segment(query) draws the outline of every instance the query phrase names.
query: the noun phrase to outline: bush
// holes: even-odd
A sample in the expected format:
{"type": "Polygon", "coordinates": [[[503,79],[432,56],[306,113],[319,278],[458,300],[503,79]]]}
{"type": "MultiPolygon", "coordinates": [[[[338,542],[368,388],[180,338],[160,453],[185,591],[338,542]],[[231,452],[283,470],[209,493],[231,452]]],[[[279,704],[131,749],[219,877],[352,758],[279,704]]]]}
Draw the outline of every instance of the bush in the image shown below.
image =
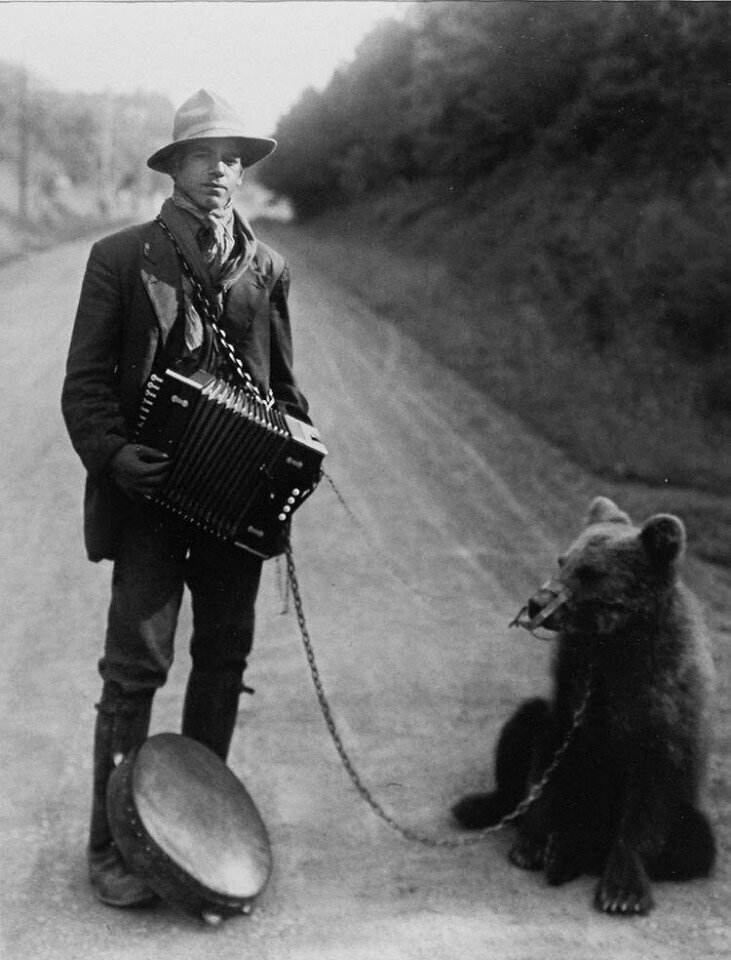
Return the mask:
{"type": "Polygon", "coordinates": [[[694,203],[692,199],[678,200],[660,197],[647,204],[642,212],[633,248],[635,271],[633,282],[638,306],[647,309],[660,341],[675,353],[700,362],[719,354],[728,354],[731,343],[731,281],[727,267],[730,204],[720,196],[712,206],[706,202],[694,203]]]}

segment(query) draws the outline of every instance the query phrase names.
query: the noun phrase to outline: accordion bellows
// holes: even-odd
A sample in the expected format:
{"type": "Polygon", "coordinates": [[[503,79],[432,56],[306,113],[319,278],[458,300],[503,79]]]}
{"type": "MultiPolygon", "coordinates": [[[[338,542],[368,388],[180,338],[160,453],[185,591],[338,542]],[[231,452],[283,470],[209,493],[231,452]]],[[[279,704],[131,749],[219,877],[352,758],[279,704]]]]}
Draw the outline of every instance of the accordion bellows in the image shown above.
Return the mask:
{"type": "Polygon", "coordinates": [[[313,491],[319,481],[322,461],[327,452],[315,427],[287,415],[276,406],[267,405],[247,389],[231,384],[203,370],[186,377],[168,368],[162,377],[154,373],[148,382],[140,408],[135,440],[168,454],[172,465],[151,501],[209,533],[266,559],[281,551],[283,530],[294,512],[313,491]]]}

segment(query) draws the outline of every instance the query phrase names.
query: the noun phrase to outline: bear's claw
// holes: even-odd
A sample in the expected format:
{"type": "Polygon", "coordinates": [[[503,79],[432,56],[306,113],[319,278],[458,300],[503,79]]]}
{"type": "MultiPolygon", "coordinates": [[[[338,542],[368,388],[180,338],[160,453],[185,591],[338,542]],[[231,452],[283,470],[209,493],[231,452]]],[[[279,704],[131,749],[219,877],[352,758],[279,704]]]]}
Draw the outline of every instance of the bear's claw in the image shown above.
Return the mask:
{"type": "Polygon", "coordinates": [[[655,905],[648,885],[639,883],[616,886],[610,881],[603,879],[598,885],[594,899],[594,905],[600,910],[611,915],[638,916],[648,914],[655,905]]]}

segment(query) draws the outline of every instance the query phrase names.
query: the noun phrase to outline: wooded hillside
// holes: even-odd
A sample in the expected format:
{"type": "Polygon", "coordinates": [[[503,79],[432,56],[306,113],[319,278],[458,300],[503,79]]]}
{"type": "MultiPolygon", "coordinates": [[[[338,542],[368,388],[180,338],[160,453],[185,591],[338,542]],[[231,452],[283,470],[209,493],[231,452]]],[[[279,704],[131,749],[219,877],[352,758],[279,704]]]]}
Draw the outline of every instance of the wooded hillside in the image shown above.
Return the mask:
{"type": "MultiPolygon", "coordinates": [[[[406,20],[385,22],[362,43],[352,64],[338,71],[323,92],[308,91],[278,126],[279,149],[260,172],[266,186],[290,196],[301,218],[319,217],[331,232],[348,231],[352,240],[424,266],[419,288],[433,290],[430,302],[411,286],[401,313],[426,318],[437,298],[448,313],[440,321],[453,329],[470,325],[474,356],[484,356],[482,382],[594,468],[620,476],[728,489],[731,464],[722,452],[731,426],[731,273],[728,267],[731,135],[731,4],[710,2],[578,3],[423,3],[406,20]],[[520,307],[520,318],[501,324],[480,305],[499,290],[520,307]],[[570,368],[573,396],[569,400],[546,386],[558,370],[564,383],[570,368]],[[627,452],[628,425],[641,421],[648,441],[627,452]],[[423,282],[427,264],[443,271],[437,289],[423,282]],[[614,443],[603,410],[611,409],[619,416],[614,443]],[[606,427],[601,449],[591,436],[606,427]]],[[[358,281],[399,312],[384,290],[385,266],[358,281]]],[[[351,250],[349,271],[360,271],[351,250]]]]}
{"type": "Polygon", "coordinates": [[[489,175],[506,162],[538,153],[543,163],[558,165],[575,159],[600,158],[608,175],[623,176],[654,172],[668,184],[681,190],[709,163],[722,166],[727,162],[731,137],[728,82],[731,47],[731,10],[726,3],[593,3],[452,2],[423,4],[407,21],[387,21],[366,38],[351,65],[338,71],[322,94],[309,90],[277,127],[280,150],[263,171],[268,185],[290,195],[301,213],[309,214],[393,184],[445,176],[454,187],[463,187],[489,175]]]}
{"type": "MultiPolygon", "coordinates": [[[[678,348],[705,357],[728,348],[731,331],[731,287],[726,266],[731,130],[731,6],[724,3],[424,3],[407,22],[387,21],[363,42],[353,64],[337,72],[322,94],[310,90],[278,125],[279,150],[260,173],[265,185],[289,196],[302,217],[385,191],[436,180],[451,204],[480,184],[499,183],[503,197],[525,195],[533,210],[517,210],[513,230],[540,207],[552,213],[535,238],[558,284],[577,285],[589,335],[599,347],[614,336],[612,312],[634,306],[652,314],[678,348]],[[548,187],[543,204],[535,189],[542,182],[548,187]]],[[[710,405],[731,403],[714,392],[710,405]]]]}
{"type": "Polygon", "coordinates": [[[600,477],[654,487],[658,501],[690,518],[695,531],[708,530],[704,556],[731,565],[731,529],[726,508],[708,506],[698,491],[724,498],[731,482],[731,272],[729,266],[731,119],[731,5],[723,3],[575,3],[423,3],[405,20],[384,23],[361,44],[353,63],[337,72],[323,92],[309,91],[278,125],[279,149],[260,171],[266,185],[290,197],[307,228],[310,252],[386,316],[600,477]]]}

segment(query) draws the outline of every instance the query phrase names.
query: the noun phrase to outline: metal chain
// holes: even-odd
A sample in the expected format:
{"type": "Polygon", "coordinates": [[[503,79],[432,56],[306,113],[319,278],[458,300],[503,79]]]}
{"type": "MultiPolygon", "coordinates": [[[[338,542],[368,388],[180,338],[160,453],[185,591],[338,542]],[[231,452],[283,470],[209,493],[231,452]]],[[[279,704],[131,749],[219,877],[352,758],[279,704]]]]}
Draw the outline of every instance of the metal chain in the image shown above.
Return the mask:
{"type": "MultiPolygon", "coordinates": [[[[290,541],[288,539],[286,549],[288,580],[309,667],[321,710],[332,740],[343,765],[357,791],[378,817],[406,839],[433,848],[457,848],[482,842],[486,837],[500,830],[526,813],[542,795],[584,718],[590,695],[590,678],[588,678],[582,702],[574,712],[572,725],[543,775],[514,810],[507,814],[497,823],[473,835],[456,838],[440,838],[427,835],[399,823],[387,812],[360,778],[343,743],[326,696],[307,627],[290,541]]],[[[159,215],[156,220],[172,242],[180,261],[182,268],[196,295],[198,307],[225,349],[228,359],[248,390],[269,409],[275,402],[271,388],[264,399],[218,322],[213,307],[200,282],[193,273],[176,239],[159,215]]],[[[322,471],[338,499],[355,524],[361,525],[330,475],[322,471]]]]}
{"type": "Polygon", "coordinates": [[[353,511],[340,490],[331,476],[323,469],[321,472],[322,476],[326,479],[339,502],[352,521],[361,531],[366,532],[364,526],[353,511]]]}
{"type": "Polygon", "coordinates": [[[250,374],[244,367],[242,362],[221,326],[218,323],[218,316],[200,281],[195,276],[174,235],[162,218],[158,216],[156,220],[171,241],[178,256],[182,268],[194,291],[197,301],[197,307],[202,314],[204,321],[210,325],[226,353],[227,358],[243,382],[246,389],[250,391],[268,410],[276,403],[271,388],[266,397],[262,397],[261,393],[250,374]]]}
{"type": "Polygon", "coordinates": [[[331,487],[337,499],[354,525],[358,529],[369,548],[377,554],[382,565],[389,570],[393,577],[401,583],[417,597],[421,596],[413,584],[391,558],[385,554],[379,546],[375,544],[373,539],[367,528],[351,508],[345,497],[332,477],[323,469],[321,474],[331,487]]]}
{"type": "Polygon", "coordinates": [[[454,838],[441,838],[430,836],[400,824],[387,812],[360,778],[344,745],[333,716],[320,675],[306,622],[293,556],[291,543],[288,539],[286,547],[286,556],[289,584],[307,660],[323,717],[336,750],[347,773],[359,794],[379,818],[406,839],[433,848],[457,848],[480,843],[490,835],[500,830],[526,813],[541,797],[573,740],[576,731],[583,721],[591,694],[591,670],[588,674],[583,699],[574,712],[571,726],[563,742],[556,751],[552,760],[539,781],[533,785],[526,796],[515,809],[506,815],[497,823],[481,830],[476,834],[454,838]]]}

